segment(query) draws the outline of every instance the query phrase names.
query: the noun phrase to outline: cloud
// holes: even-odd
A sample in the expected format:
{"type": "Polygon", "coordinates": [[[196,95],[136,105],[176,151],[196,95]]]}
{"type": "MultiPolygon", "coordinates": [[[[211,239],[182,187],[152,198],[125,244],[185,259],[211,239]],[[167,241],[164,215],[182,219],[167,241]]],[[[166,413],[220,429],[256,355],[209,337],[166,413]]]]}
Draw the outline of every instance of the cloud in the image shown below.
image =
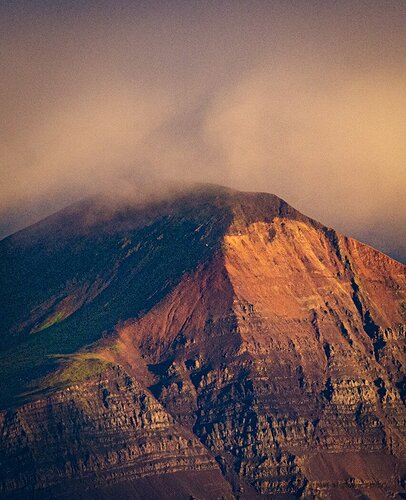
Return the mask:
{"type": "Polygon", "coordinates": [[[79,9],[67,4],[59,9],[47,2],[21,3],[19,9],[9,5],[2,16],[2,66],[0,103],[4,118],[0,127],[1,206],[2,234],[12,231],[86,194],[106,189],[127,179],[159,187],[169,180],[218,182],[242,189],[270,191],[280,195],[306,213],[404,259],[406,250],[400,234],[405,228],[406,100],[406,62],[404,58],[406,11],[401,2],[378,3],[336,2],[256,2],[210,3],[204,9],[200,3],[135,3],[122,1],[112,5],[84,2],[79,9]]]}
{"type": "Polygon", "coordinates": [[[391,75],[339,73],[334,65],[318,64],[298,64],[291,60],[289,64],[267,65],[251,73],[225,94],[220,94],[207,113],[204,128],[207,142],[221,152],[223,162],[229,170],[234,181],[257,189],[261,184],[297,199],[313,196],[313,209],[323,209],[319,204],[330,200],[332,208],[326,207],[329,216],[340,210],[339,201],[359,206],[358,217],[373,212],[379,197],[386,203],[392,204],[391,194],[406,210],[405,200],[397,197],[405,177],[406,146],[402,131],[406,130],[406,100],[405,81],[391,75]]]}

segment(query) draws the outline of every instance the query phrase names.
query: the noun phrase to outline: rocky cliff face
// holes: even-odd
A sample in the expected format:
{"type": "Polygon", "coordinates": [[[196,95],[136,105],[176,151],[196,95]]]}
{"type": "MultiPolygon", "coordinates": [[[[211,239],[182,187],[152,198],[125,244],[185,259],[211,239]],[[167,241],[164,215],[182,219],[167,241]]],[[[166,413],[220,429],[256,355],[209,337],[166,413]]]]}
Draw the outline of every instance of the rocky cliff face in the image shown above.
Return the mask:
{"type": "MultiPolygon", "coordinates": [[[[77,246],[87,252],[86,241],[102,238],[103,267],[64,277],[59,286],[60,303],[73,305],[66,316],[55,318],[55,306],[42,300],[41,318],[35,305],[10,328],[14,344],[7,352],[20,355],[33,345],[38,375],[46,377],[36,382],[36,394],[18,398],[30,400],[24,406],[4,412],[2,423],[2,489],[12,495],[37,488],[39,495],[62,493],[66,487],[81,491],[109,492],[110,484],[120,484],[123,499],[143,492],[154,495],[144,481],[149,477],[161,477],[167,497],[227,498],[232,495],[244,498],[268,495],[338,498],[360,497],[383,498],[404,494],[405,419],[404,391],[406,292],[405,267],[377,251],[305,217],[274,196],[205,188],[156,207],[116,214],[113,226],[104,224],[101,238],[99,226],[86,228],[84,235],[75,231],[72,254],[77,246]],[[94,327],[94,336],[86,335],[82,345],[107,368],[81,382],[51,374],[59,367],[42,362],[46,348],[38,354],[38,345],[52,337],[53,355],[79,348],[54,339],[66,339],[70,329],[94,327]],[[80,299],[68,300],[73,281],[81,291],[80,299]]],[[[22,243],[7,242],[25,255],[22,243]]],[[[51,247],[61,248],[60,238],[51,247]]],[[[49,281],[58,283],[52,272],[49,281]]]]}
{"type": "MultiPolygon", "coordinates": [[[[1,490],[5,496],[26,498],[30,496],[44,498],[82,496],[86,498],[97,498],[110,487],[112,492],[120,492],[120,482],[130,483],[129,492],[134,491],[142,498],[146,489],[145,478],[164,475],[169,486],[176,490],[179,496],[187,498],[203,489],[208,491],[210,496],[232,498],[231,489],[222,476],[214,459],[193,434],[175,423],[173,418],[151,394],[118,367],[107,366],[101,373],[79,384],[74,384],[52,395],[1,414],[1,457],[2,475],[1,490]],[[191,479],[190,483],[177,477],[179,471],[191,479]]],[[[165,497],[167,493],[163,485],[151,489],[150,496],[165,497]]]]}

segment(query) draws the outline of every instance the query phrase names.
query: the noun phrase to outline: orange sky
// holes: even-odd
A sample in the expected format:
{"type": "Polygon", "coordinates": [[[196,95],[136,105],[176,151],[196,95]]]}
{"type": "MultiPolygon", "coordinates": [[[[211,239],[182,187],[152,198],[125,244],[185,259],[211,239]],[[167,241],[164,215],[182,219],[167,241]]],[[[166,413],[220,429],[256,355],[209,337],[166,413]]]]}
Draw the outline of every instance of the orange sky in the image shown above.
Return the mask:
{"type": "Polygon", "coordinates": [[[406,3],[361,1],[199,2],[34,2],[3,2],[0,18],[1,45],[0,104],[1,232],[5,235],[77,198],[128,178],[158,185],[165,179],[217,182],[238,188],[274,192],[307,214],[405,260],[406,256],[406,136],[406,3]]]}

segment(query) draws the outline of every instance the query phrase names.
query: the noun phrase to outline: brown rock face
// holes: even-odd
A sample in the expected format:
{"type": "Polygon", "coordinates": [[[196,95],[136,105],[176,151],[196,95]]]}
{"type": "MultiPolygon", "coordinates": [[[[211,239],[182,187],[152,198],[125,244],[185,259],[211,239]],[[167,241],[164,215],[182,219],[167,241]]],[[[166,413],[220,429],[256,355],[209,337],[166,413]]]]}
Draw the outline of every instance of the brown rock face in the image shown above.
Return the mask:
{"type": "MultiPolygon", "coordinates": [[[[189,269],[151,306],[135,317],[121,317],[113,335],[92,346],[93,355],[116,366],[82,384],[69,387],[2,415],[2,447],[3,492],[22,492],[34,487],[41,492],[61,492],[66,484],[75,491],[103,491],[110,495],[109,484],[120,484],[123,499],[132,497],[126,485],[154,475],[172,488],[173,497],[226,498],[232,495],[243,498],[279,495],[310,498],[391,498],[404,493],[405,422],[404,391],[406,292],[405,267],[377,251],[306,218],[273,195],[224,192],[208,195],[205,204],[218,208],[224,229],[206,254],[189,269]],[[178,474],[196,487],[193,491],[182,486],[178,474]]],[[[202,227],[196,222],[194,231],[198,234],[202,227]]]]}
{"type": "Polygon", "coordinates": [[[207,489],[213,497],[232,498],[231,489],[222,477],[217,464],[197,438],[189,431],[180,427],[156,399],[138,383],[117,367],[107,369],[100,375],[78,385],[71,386],[46,398],[25,405],[14,411],[4,412],[1,416],[2,439],[1,444],[2,477],[1,490],[6,497],[37,498],[73,497],[98,498],[104,494],[113,497],[117,495],[130,498],[167,498],[167,487],[182,497],[187,498],[202,489],[207,489]],[[150,478],[155,476],[159,478],[155,485],[149,484],[150,478]],[[121,490],[121,482],[129,483],[121,490]],[[184,478],[191,479],[190,485],[184,478]]]}
{"type": "Polygon", "coordinates": [[[210,263],[184,279],[171,295],[141,319],[121,329],[119,333],[122,346],[135,344],[152,365],[149,369],[158,374],[159,382],[153,387],[154,393],[177,419],[191,425],[204,444],[217,455],[226,472],[252,484],[261,493],[288,492],[320,495],[334,487],[396,492],[399,487],[398,462],[404,450],[404,410],[398,389],[402,374],[404,331],[404,267],[374,250],[351,240],[299,221],[277,218],[271,223],[256,222],[225,235],[222,251],[210,263]]]}

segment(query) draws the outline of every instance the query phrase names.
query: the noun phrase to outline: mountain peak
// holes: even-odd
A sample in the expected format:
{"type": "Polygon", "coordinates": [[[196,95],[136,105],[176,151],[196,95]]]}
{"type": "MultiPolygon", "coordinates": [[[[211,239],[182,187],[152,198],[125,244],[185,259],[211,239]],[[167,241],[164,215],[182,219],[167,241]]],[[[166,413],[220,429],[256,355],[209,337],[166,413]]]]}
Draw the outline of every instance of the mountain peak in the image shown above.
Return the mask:
{"type": "Polygon", "coordinates": [[[51,494],[55,485],[99,489],[111,487],[112,477],[123,489],[127,480],[141,493],[149,478],[165,471],[169,484],[186,484],[192,476],[205,492],[208,484],[219,484],[213,495],[229,498],[244,491],[249,499],[260,493],[316,496],[333,494],[337,485],[354,495],[379,496],[382,489],[396,493],[404,445],[401,426],[403,387],[406,284],[404,266],[370,247],[327,228],[297,211],[277,196],[265,193],[247,193],[211,185],[199,185],[146,200],[134,196],[102,195],[71,206],[0,243],[2,257],[0,385],[4,411],[0,416],[0,432],[11,439],[0,450],[9,476],[22,453],[25,457],[20,480],[0,482],[0,488],[27,491],[26,479],[51,494]],[[51,443],[37,437],[37,429],[44,429],[51,443]],[[50,469],[48,451],[55,452],[55,469],[50,469]]]}

